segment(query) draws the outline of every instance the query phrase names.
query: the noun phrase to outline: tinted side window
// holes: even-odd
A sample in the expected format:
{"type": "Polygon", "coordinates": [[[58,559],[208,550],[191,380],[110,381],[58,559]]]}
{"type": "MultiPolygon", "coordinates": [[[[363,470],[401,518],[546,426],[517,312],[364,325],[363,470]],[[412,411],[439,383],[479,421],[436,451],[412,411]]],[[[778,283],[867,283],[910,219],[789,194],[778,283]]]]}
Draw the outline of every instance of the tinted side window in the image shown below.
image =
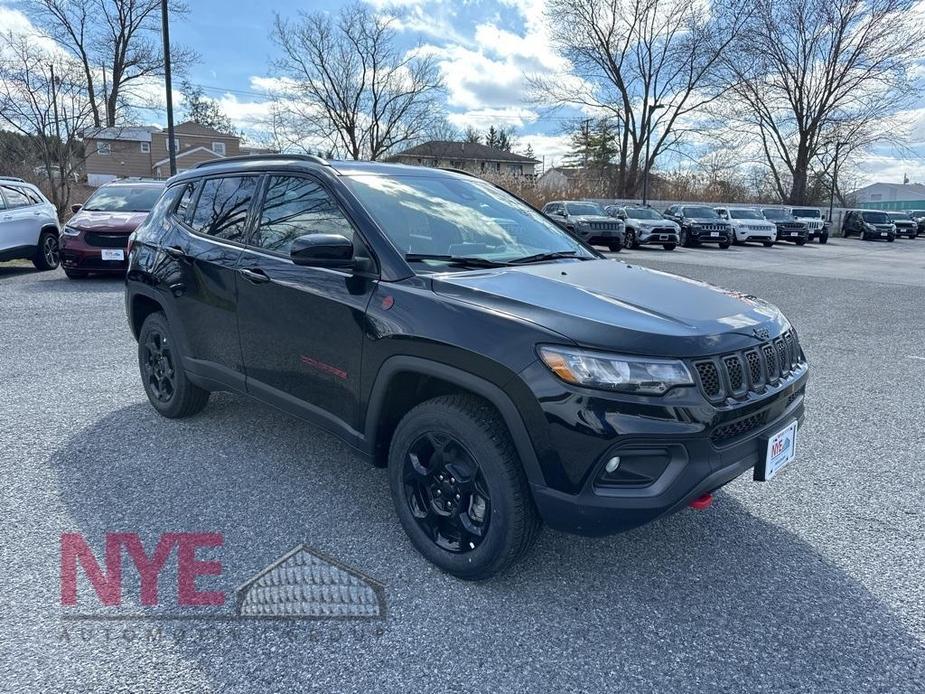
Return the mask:
{"type": "Polygon", "coordinates": [[[248,211],[258,182],[257,177],[231,177],[219,179],[208,179],[202,185],[202,191],[197,202],[192,222],[193,228],[199,232],[227,240],[236,241],[243,241],[248,211]]]}
{"type": "Polygon", "coordinates": [[[17,189],[7,186],[3,186],[3,194],[6,199],[6,203],[9,208],[14,208],[27,206],[32,204],[23,192],[17,189]]]}
{"type": "Polygon", "coordinates": [[[252,245],[276,252],[288,254],[294,238],[309,234],[338,234],[352,240],[354,230],[335,202],[323,188],[311,179],[285,176],[275,176],[270,178],[262,208],[258,225],[250,242],[252,245]]]}
{"type": "Polygon", "coordinates": [[[30,204],[40,204],[42,201],[37,193],[27,188],[17,188],[17,190],[23,193],[29,200],[30,204]]]}
{"type": "Polygon", "coordinates": [[[182,194],[176,208],[175,213],[177,217],[184,221],[188,221],[191,213],[191,207],[194,200],[198,182],[194,181],[184,185],[182,194]]]}

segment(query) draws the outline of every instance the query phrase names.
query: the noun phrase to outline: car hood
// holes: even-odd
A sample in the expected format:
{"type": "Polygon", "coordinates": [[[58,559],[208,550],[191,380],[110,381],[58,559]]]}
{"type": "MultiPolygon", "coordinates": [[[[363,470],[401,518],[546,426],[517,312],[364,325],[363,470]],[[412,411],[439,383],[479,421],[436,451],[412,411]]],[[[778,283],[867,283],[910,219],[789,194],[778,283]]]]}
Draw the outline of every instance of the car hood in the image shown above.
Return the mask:
{"type": "Polygon", "coordinates": [[[148,217],[148,212],[122,212],[100,211],[85,211],[81,210],[67,222],[67,226],[84,231],[96,231],[122,233],[130,234],[148,217]]]}
{"type": "Polygon", "coordinates": [[[724,224],[728,223],[724,220],[719,218],[706,218],[686,217],[685,219],[687,222],[701,224],[724,224]]]}
{"type": "Polygon", "coordinates": [[[773,222],[763,219],[735,219],[728,222],[735,226],[756,226],[772,228],[774,227],[773,222]]]}
{"type": "Polygon", "coordinates": [[[677,227],[677,225],[674,221],[665,219],[658,220],[654,219],[631,219],[633,225],[641,228],[672,227],[677,227]]]}
{"type": "Polygon", "coordinates": [[[531,322],[583,346],[634,354],[687,357],[744,349],[783,332],[790,325],[776,307],[753,296],[712,286],[702,282],[615,261],[602,260],[558,262],[432,276],[433,288],[437,294],[531,322]]]}
{"type": "Polygon", "coordinates": [[[602,222],[608,222],[618,224],[621,220],[605,215],[571,215],[568,220],[579,223],[602,222]]]}

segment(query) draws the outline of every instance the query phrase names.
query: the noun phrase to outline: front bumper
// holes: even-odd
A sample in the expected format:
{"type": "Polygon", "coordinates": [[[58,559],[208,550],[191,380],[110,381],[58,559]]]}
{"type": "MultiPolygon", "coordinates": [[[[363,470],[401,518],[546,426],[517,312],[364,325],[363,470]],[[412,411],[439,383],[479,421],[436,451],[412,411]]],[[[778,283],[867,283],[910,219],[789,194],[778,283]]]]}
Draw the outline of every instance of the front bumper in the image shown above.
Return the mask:
{"type": "Polygon", "coordinates": [[[806,241],[809,239],[809,234],[807,230],[799,230],[783,229],[779,228],[777,232],[777,241],[791,241],[789,242],[806,241]]]}
{"type": "MultiPolygon", "coordinates": [[[[548,424],[548,441],[554,451],[541,452],[541,460],[559,457],[558,465],[544,464],[546,483],[531,483],[535,503],[545,523],[555,529],[582,535],[604,535],[629,530],[687,507],[693,499],[715,490],[761,463],[766,450],[766,439],[794,420],[803,423],[803,399],[808,372],[804,364],[801,369],[760,396],[753,394],[740,401],[711,406],[695,388],[675,389],[661,398],[645,398],[587,391],[550,396],[550,383],[536,391],[548,424]],[[667,461],[651,482],[616,486],[600,481],[607,461],[620,453],[626,461],[656,454],[667,461]],[[715,436],[720,427],[732,428],[755,419],[763,423],[740,434],[717,440],[715,436]]],[[[528,376],[542,379],[541,366],[528,376]]]]}
{"type": "Polygon", "coordinates": [[[128,235],[124,235],[124,245],[118,245],[112,242],[105,247],[92,245],[86,241],[86,234],[82,232],[79,236],[70,236],[62,234],[59,239],[60,256],[62,266],[67,269],[90,272],[111,273],[125,273],[128,266],[128,254],[127,249],[128,235]],[[122,251],[123,260],[103,260],[102,255],[104,250],[109,251],[122,251]]]}
{"type": "Polygon", "coordinates": [[[725,231],[713,232],[705,230],[701,230],[695,227],[691,227],[687,230],[691,240],[701,243],[731,243],[732,235],[732,231],[725,231]]]}
{"type": "Polygon", "coordinates": [[[597,244],[606,245],[618,242],[623,245],[625,233],[619,230],[601,230],[577,227],[574,233],[582,240],[590,244],[597,244]]]}
{"type": "Polygon", "coordinates": [[[671,230],[653,230],[651,231],[641,231],[637,232],[637,242],[641,245],[659,245],[669,243],[679,244],[679,237],[678,232],[671,230]]]}

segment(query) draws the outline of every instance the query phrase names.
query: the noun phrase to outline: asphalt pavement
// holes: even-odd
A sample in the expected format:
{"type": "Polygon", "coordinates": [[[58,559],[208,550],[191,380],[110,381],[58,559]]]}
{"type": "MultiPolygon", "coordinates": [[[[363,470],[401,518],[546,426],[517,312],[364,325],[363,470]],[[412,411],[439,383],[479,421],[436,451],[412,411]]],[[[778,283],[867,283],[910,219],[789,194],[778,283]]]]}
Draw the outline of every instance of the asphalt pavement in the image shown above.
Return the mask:
{"type": "Polygon", "coordinates": [[[216,394],[202,414],[185,421],[162,420],[148,404],[139,381],[133,340],[126,325],[120,279],[67,280],[62,273],[0,265],[0,691],[347,691],[458,692],[539,691],[922,692],[925,682],[925,238],[887,243],[835,239],[827,245],[627,251],[616,259],[682,274],[761,296],[779,305],[797,327],[812,369],[797,460],[769,484],[742,477],[718,493],[709,511],[688,510],[627,534],[590,540],[544,530],[532,554],[510,571],[484,584],[464,583],[439,572],[412,549],[393,514],[384,471],[366,466],[336,439],[299,421],[235,395],[216,394]],[[163,532],[221,533],[223,545],[196,555],[221,561],[221,574],[199,576],[196,586],[227,593],[300,543],[382,584],[385,616],[372,620],[234,619],[232,600],[210,609],[177,605],[177,562],[168,559],[158,582],[158,606],[141,606],[137,574],[128,559],[122,569],[122,606],[103,607],[80,568],[77,606],[61,606],[61,534],[80,533],[102,566],[106,532],[137,532],[149,555],[163,532]]]}

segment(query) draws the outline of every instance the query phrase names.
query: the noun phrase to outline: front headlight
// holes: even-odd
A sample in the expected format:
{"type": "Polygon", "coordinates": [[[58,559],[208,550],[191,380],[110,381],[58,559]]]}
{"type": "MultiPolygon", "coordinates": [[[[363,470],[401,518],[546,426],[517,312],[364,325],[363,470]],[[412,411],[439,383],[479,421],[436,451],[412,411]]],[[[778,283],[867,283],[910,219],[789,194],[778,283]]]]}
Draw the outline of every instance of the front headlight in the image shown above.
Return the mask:
{"type": "Polygon", "coordinates": [[[539,348],[539,355],[548,368],[561,379],[567,383],[598,389],[634,393],[661,395],[674,386],[693,385],[693,379],[685,364],[679,360],[632,357],[565,347],[544,345],[539,348]]]}
{"type": "Polygon", "coordinates": [[[863,224],[867,230],[870,231],[876,231],[876,227],[872,224],[868,223],[863,224]]]}
{"type": "Polygon", "coordinates": [[[74,228],[69,226],[65,225],[61,233],[66,236],[70,236],[75,237],[80,235],[80,230],[74,228]]]}

